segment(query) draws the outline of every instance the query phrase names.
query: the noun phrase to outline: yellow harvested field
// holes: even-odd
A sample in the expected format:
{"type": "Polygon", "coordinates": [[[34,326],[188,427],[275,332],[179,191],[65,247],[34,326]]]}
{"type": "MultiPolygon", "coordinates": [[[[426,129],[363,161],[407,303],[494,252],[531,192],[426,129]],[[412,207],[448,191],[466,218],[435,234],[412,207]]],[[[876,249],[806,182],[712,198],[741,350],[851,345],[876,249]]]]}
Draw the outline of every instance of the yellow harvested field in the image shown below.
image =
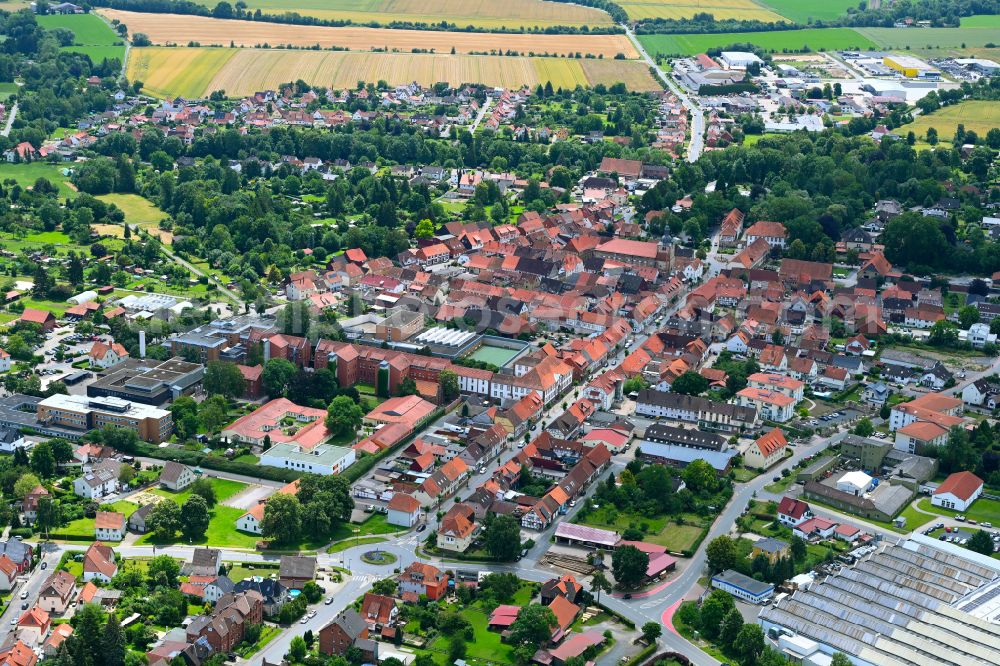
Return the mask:
{"type": "Polygon", "coordinates": [[[91,227],[94,232],[103,237],[122,238],[124,237],[124,226],[117,224],[92,224],[91,227]]]}
{"type": "Polygon", "coordinates": [[[777,22],[786,20],[776,13],[762,7],[751,0],[626,0],[618,3],[631,19],[635,20],[661,18],[666,19],[681,19],[690,18],[699,13],[710,13],[717,19],[756,20],[766,22],[777,22]]]}
{"type": "Polygon", "coordinates": [[[127,66],[127,76],[130,81],[142,81],[144,90],[150,93],[162,97],[182,96],[187,97],[198,97],[204,95],[209,86],[210,81],[228,61],[236,55],[238,49],[215,49],[150,47],[152,48],[131,48],[127,66]]]}
{"type": "Polygon", "coordinates": [[[145,33],[154,44],[186,44],[193,41],[205,46],[228,46],[259,47],[266,44],[272,47],[289,45],[303,47],[319,46],[326,48],[333,46],[355,50],[369,51],[373,48],[410,52],[414,49],[430,49],[445,55],[455,48],[458,53],[516,51],[520,54],[589,54],[611,58],[620,53],[629,58],[639,58],[631,42],[625,35],[554,35],[479,33],[346,27],[307,26],[167,14],[158,14],[111,10],[99,10],[108,20],[117,19],[128,26],[130,33],[145,33]]]}
{"type": "Polygon", "coordinates": [[[627,63],[629,66],[622,66],[622,61],[588,59],[580,61],[587,80],[593,85],[600,83],[607,85],[620,82],[624,83],[629,91],[660,91],[663,87],[654,79],[648,68],[641,63],[627,63]]]}
{"type": "Polygon", "coordinates": [[[579,85],[633,81],[637,90],[659,89],[640,61],[486,56],[304,51],[292,50],[146,47],[132,49],[128,64],[129,79],[145,81],[148,92],[161,96],[204,97],[215,90],[224,90],[229,97],[242,96],[300,78],[310,83],[339,89],[354,88],[358,81],[374,82],[384,80],[393,85],[415,82],[425,85],[441,82],[453,84],[478,83],[511,89],[551,81],[553,87],[572,88],[579,85]]]}
{"type": "MultiPolygon", "coordinates": [[[[274,0],[244,0],[249,10],[273,14],[292,12],[328,20],[348,20],[361,24],[375,21],[384,24],[394,21],[434,24],[444,21],[461,27],[472,26],[491,28],[507,27],[520,29],[561,25],[580,26],[610,26],[614,23],[607,13],[598,9],[575,4],[539,0],[274,0]]],[[[196,0],[201,4],[212,8],[217,4],[216,0],[196,0]]]]}

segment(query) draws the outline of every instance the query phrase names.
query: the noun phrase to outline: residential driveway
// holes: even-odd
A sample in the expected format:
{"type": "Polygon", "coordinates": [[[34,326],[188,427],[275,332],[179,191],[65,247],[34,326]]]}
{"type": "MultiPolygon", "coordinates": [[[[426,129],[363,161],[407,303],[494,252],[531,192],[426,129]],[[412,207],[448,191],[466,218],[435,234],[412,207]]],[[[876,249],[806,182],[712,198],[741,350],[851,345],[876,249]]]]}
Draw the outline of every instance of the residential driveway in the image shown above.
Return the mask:
{"type": "Polygon", "coordinates": [[[225,500],[222,505],[247,510],[259,503],[259,501],[268,498],[276,489],[269,486],[251,485],[247,488],[225,500]]]}

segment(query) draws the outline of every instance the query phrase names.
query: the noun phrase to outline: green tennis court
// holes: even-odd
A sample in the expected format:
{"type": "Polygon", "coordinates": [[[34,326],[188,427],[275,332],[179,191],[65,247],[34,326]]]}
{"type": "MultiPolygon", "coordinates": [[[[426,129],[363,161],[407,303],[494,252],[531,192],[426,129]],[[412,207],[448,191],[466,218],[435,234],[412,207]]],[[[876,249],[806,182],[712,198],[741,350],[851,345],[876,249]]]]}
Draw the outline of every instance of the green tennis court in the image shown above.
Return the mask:
{"type": "Polygon", "coordinates": [[[491,364],[502,367],[520,352],[517,350],[504,348],[487,344],[483,344],[474,353],[469,356],[470,359],[491,364]]]}

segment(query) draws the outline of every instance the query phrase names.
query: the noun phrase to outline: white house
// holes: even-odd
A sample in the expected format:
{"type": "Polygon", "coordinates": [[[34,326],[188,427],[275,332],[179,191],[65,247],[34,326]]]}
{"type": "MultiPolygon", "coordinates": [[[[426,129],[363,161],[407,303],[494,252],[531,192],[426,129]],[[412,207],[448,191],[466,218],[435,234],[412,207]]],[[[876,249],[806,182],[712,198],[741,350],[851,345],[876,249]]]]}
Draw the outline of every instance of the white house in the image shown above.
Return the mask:
{"type": "Polygon", "coordinates": [[[99,499],[118,491],[118,473],[110,466],[93,469],[74,480],[74,494],[89,500],[99,499]]]}
{"type": "Polygon", "coordinates": [[[260,502],[237,519],[236,526],[238,530],[254,534],[262,534],[261,525],[264,513],[264,503],[260,502]]]}
{"type": "MultiPolygon", "coordinates": [[[[83,578],[86,583],[94,580],[109,583],[117,572],[117,565],[115,561],[115,554],[112,548],[103,543],[95,542],[90,545],[84,555],[83,568],[83,578]]],[[[98,513],[98,518],[102,515],[119,515],[125,517],[121,514],[106,514],[98,513]]]]}
{"type": "Polygon", "coordinates": [[[12,362],[10,354],[4,350],[0,348],[0,372],[5,372],[10,370],[12,362]]]}
{"type": "Polygon", "coordinates": [[[160,477],[160,483],[163,487],[173,491],[180,491],[195,481],[197,477],[189,467],[173,461],[169,461],[164,464],[160,477]]]}
{"type": "Polygon", "coordinates": [[[979,406],[983,406],[989,396],[1000,394],[1000,384],[990,382],[987,378],[983,378],[969,384],[962,389],[962,398],[964,403],[979,406]]]}
{"type": "Polygon", "coordinates": [[[780,523],[790,527],[794,527],[810,519],[813,515],[808,504],[805,502],[785,496],[781,500],[778,507],[777,516],[780,523]]]}
{"type": "Polygon", "coordinates": [[[419,501],[411,495],[400,492],[396,492],[388,504],[388,510],[387,521],[389,524],[407,528],[412,527],[418,522],[421,509],[421,505],[419,501]]]}
{"type": "Polygon", "coordinates": [[[16,448],[28,446],[28,443],[24,436],[18,429],[10,428],[0,427],[0,451],[7,453],[13,453],[16,448]]]}
{"type": "Polygon", "coordinates": [[[762,419],[769,420],[781,423],[792,419],[794,415],[795,398],[773,390],[754,388],[748,386],[736,394],[736,405],[755,408],[762,419]]]}
{"type": "Polygon", "coordinates": [[[974,349],[982,349],[988,343],[995,344],[997,340],[997,335],[990,333],[990,328],[988,324],[982,323],[975,323],[968,330],[967,340],[974,349]]]}
{"type": "Polygon", "coordinates": [[[115,512],[106,512],[100,511],[96,513],[95,522],[95,538],[99,541],[123,541],[126,529],[126,518],[124,514],[115,512]]]}
{"type": "Polygon", "coordinates": [[[748,350],[748,345],[749,337],[747,333],[741,330],[735,333],[728,341],[726,347],[729,352],[742,355],[746,354],[748,350]]]}
{"type": "Polygon", "coordinates": [[[18,566],[9,558],[4,554],[0,556],[0,591],[6,592],[12,590],[15,586],[18,573],[18,566]]]}
{"type": "Polygon", "coordinates": [[[776,428],[756,439],[744,452],[744,464],[748,467],[755,469],[768,469],[782,460],[787,449],[787,441],[780,429],[776,428]]]}
{"type": "Polygon", "coordinates": [[[129,357],[129,353],[121,344],[113,343],[109,345],[103,342],[99,341],[94,343],[89,354],[91,363],[104,369],[110,368],[122,363],[129,357]]]}
{"type": "Polygon", "coordinates": [[[225,576],[221,576],[204,586],[204,600],[214,604],[223,596],[234,592],[235,586],[232,580],[225,576]]]}
{"type": "Polygon", "coordinates": [[[968,471],[963,471],[950,474],[934,492],[931,499],[932,505],[956,511],[966,511],[983,492],[983,482],[980,478],[968,471]]]}

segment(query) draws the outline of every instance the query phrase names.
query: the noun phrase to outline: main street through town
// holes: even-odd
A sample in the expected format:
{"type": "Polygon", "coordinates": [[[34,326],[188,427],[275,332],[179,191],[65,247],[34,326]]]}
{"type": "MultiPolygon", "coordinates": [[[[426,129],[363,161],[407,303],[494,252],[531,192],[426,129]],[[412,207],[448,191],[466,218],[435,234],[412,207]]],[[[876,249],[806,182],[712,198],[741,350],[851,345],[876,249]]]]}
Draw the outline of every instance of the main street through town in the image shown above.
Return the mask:
{"type": "Polygon", "coordinates": [[[627,35],[641,56],[681,101],[691,114],[692,121],[688,146],[687,160],[692,163],[698,160],[704,149],[705,122],[704,111],[695,99],[685,93],[667,72],[661,68],[654,58],[650,55],[637,37],[630,26],[622,25],[627,35]]]}

